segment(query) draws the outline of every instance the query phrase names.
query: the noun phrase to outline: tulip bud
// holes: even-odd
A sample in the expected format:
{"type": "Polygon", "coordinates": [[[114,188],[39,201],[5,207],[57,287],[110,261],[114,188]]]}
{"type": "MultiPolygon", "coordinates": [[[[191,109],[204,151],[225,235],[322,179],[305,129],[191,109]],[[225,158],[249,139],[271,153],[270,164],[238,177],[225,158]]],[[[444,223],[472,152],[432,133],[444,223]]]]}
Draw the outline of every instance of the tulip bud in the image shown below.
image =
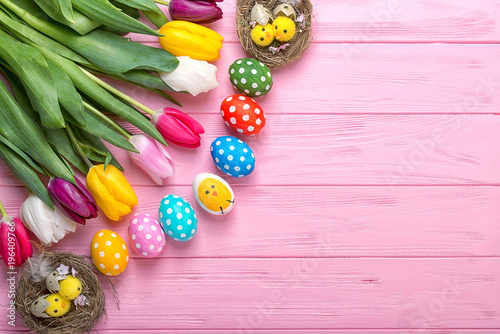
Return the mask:
{"type": "Polygon", "coordinates": [[[190,57],[184,56],[180,56],[176,58],[180,61],[177,67],[173,72],[158,72],[159,75],[165,83],[178,92],[186,91],[195,96],[203,92],[207,92],[210,90],[219,86],[216,75],[217,67],[205,61],[191,59],[190,57]]]}
{"type": "Polygon", "coordinates": [[[186,114],[174,108],[164,108],[163,110],[159,110],[154,113],[152,117],[155,126],[166,140],[183,147],[194,148],[199,147],[201,138],[199,134],[204,133],[204,128],[200,123],[186,114]]]}
{"type": "Polygon", "coordinates": [[[102,165],[93,166],[88,172],[86,180],[88,189],[95,199],[97,204],[104,214],[110,219],[117,222],[121,217],[130,213],[132,209],[138,202],[137,197],[131,186],[121,171],[111,164],[106,166],[102,165]]]}
{"type": "Polygon", "coordinates": [[[43,244],[49,245],[52,243],[56,243],[68,233],[76,231],[76,223],[69,219],[56,208],[53,210],[46,205],[43,201],[34,194],[30,194],[21,206],[20,210],[21,220],[24,221],[26,227],[34,233],[43,244]]]}
{"type": "Polygon", "coordinates": [[[134,135],[130,138],[130,142],[135,146],[140,153],[130,152],[129,153],[130,158],[152,178],[157,184],[162,185],[162,179],[172,176],[174,171],[172,158],[171,157],[164,146],[148,136],[143,134],[138,135],[134,135]]]}
{"type": "Polygon", "coordinates": [[[4,262],[8,267],[13,266],[17,267],[23,264],[27,258],[31,257],[33,252],[32,246],[30,242],[29,235],[27,230],[20,219],[16,217],[4,216],[0,221],[0,254],[4,262]]]}
{"type": "Polygon", "coordinates": [[[193,59],[209,61],[214,61],[220,58],[219,52],[222,47],[222,42],[224,38],[216,32],[208,28],[192,22],[175,20],[167,23],[160,28],[158,32],[165,36],[159,38],[159,42],[162,48],[167,51],[176,56],[187,56],[193,59]]]}
{"type": "Polygon", "coordinates": [[[210,23],[218,20],[222,18],[222,10],[217,6],[215,2],[219,2],[223,0],[216,1],[206,0],[171,0],[169,4],[169,12],[172,19],[177,20],[183,20],[192,22],[203,23],[210,23]]]}
{"type": "Polygon", "coordinates": [[[68,181],[56,177],[52,177],[48,184],[48,188],[49,194],[55,206],[64,214],[69,218],[78,223],[85,225],[87,219],[93,218],[97,217],[97,205],[94,199],[90,193],[79,179],[75,177],[76,186],[68,181]]]}

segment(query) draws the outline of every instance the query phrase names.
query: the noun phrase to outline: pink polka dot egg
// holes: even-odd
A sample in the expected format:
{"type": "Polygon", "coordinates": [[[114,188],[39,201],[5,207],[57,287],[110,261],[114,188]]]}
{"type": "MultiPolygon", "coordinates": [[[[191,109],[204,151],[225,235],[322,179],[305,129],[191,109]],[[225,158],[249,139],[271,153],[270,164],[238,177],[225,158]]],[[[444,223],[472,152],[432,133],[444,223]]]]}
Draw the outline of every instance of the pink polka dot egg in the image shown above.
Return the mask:
{"type": "Polygon", "coordinates": [[[148,258],[152,258],[161,254],[165,247],[166,243],[165,233],[158,221],[148,214],[138,213],[133,216],[130,220],[128,228],[129,241],[132,249],[140,256],[148,258]]]}
{"type": "Polygon", "coordinates": [[[108,276],[115,276],[123,272],[123,271],[127,266],[129,259],[128,249],[122,237],[115,232],[105,229],[104,229],[97,232],[94,236],[91,242],[91,258],[96,268],[102,273],[108,276]]]}

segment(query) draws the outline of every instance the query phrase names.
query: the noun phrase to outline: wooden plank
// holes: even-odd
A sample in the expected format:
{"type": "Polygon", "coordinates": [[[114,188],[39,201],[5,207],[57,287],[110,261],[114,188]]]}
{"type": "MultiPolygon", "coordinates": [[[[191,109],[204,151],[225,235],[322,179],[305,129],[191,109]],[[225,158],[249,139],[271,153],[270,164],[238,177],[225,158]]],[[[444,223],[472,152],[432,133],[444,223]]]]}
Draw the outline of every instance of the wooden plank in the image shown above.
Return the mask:
{"type": "MultiPolygon", "coordinates": [[[[170,186],[166,187],[135,187],[140,202],[133,212],[149,213],[158,219],[158,207],[161,200],[167,193],[181,196],[191,203],[198,216],[199,226],[196,237],[185,245],[169,239],[161,258],[186,258],[291,257],[375,257],[500,256],[500,232],[497,227],[500,219],[500,187],[371,187],[235,187],[236,205],[232,212],[225,216],[214,216],[202,210],[195,201],[191,187],[170,186]]],[[[120,223],[110,222],[101,214],[97,219],[89,220],[86,226],[78,226],[76,233],[70,234],[57,244],[57,250],[88,252],[90,240],[99,229],[111,229],[121,235],[129,243],[127,229],[130,217],[125,217],[120,223]]],[[[16,214],[27,193],[21,188],[2,187],[0,194],[8,213],[16,214]]],[[[133,251],[131,256],[138,257],[133,251]]]]}
{"type": "MultiPolygon", "coordinates": [[[[500,117],[496,115],[350,115],[308,115],[270,114],[267,118],[267,124],[263,131],[254,137],[241,138],[248,143],[255,153],[257,161],[255,171],[246,178],[230,178],[231,185],[397,185],[500,184],[500,176],[497,172],[500,167],[500,158],[494,146],[482,144],[500,142],[500,117]]],[[[171,145],[169,149],[176,166],[175,174],[167,181],[167,185],[190,185],[195,175],[202,172],[222,173],[217,169],[210,155],[210,144],[218,136],[236,134],[224,124],[219,114],[203,114],[195,116],[206,128],[200,149],[186,149],[171,145]]],[[[129,160],[127,151],[119,149],[112,149],[125,170],[133,185],[154,185],[153,181],[129,160]]],[[[0,185],[12,185],[14,181],[2,164],[0,185]]]]}
{"type": "MultiPolygon", "coordinates": [[[[500,34],[498,10],[500,4],[499,0],[467,0],[455,1],[451,0],[429,1],[383,0],[317,1],[313,0],[314,10],[313,30],[315,42],[324,43],[351,43],[347,47],[363,48],[359,43],[410,42],[414,43],[423,42],[467,43],[488,42],[500,42],[500,34]]],[[[236,33],[235,22],[236,10],[235,1],[225,1],[218,4],[224,12],[224,19],[211,24],[206,25],[219,33],[226,39],[226,43],[239,43],[236,33]]],[[[155,37],[133,34],[132,39],[143,41],[154,41],[155,37]]]]}
{"type": "MultiPolygon", "coordinates": [[[[207,333],[228,334],[252,333],[259,334],[272,334],[276,333],[281,334],[312,334],[316,333],[325,334],[498,334],[498,329],[446,329],[445,332],[441,329],[354,329],[274,329],[257,329],[245,330],[231,329],[215,330],[207,328],[208,329],[196,329],[192,330],[188,329],[159,329],[147,330],[141,329],[140,333],[151,334],[165,333],[176,334],[190,334],[207,333]]],[[[99,333],[106,334],[119,334],[123,333],[123,329],[99,329],[99,333]]],[[[16,329],[6,331],[0,330],[0,334],[7,334],[25,332],[23,329],[16,329]]]]}
{"type": "MultiPolygon", "coordinates": [[[[500,327],[500,301],[497,294],[500,288],[500,259],[463,258],[459,259],[358,259],[354,258],[326,259],[305,258],[296,259],[179,259],[164,261],[143,259],[131,261],[123,274],[112,279],[119,294],[120,308],[114,303],[110,287],[106,287],[108,320],[95,329],[205,329],[237,329],[243,332],[255,329],[302,329],[323,328],[328,329],[399,328],[403,330],[411,328],[478,328],[491,329],[500,327]]],[[[5,306],[8,302],[6,294],[0,294],[0,303],[5,306]]],[[[0,329],[7,330],[6,322],[1,322],[0,329]]]]}
{"type": "MultiPolygon", "coordinates": [[[[257,100],[268,113],[307,114],[337,113],[341,114],[366,113],[386,114],[391,113],[411,114],[446,113],[461,114],[496,113],[500,112],[500,45],[400,44],[369,44],[355,57],[347,57],[337,44],[314,44],[300,60],[281,69],[273,70],[274,85],[269,94],[257,100]]],[[[195,97],[183,94],[173,94],[184,104],[182,111],[189,113],[217,113],[224,98],[237,92],[231,85],[227,71],[234,60],[246,56],[238,44],[225,44],[221,52],[221,59],[214,63],[218,68],[218,79],[220,86],[208,93],[203,93],[195,97]]],[[[168,106],[173,107],[172,103],[145,90],[112,81],[111,82],[154,110],[168,106]]]]}

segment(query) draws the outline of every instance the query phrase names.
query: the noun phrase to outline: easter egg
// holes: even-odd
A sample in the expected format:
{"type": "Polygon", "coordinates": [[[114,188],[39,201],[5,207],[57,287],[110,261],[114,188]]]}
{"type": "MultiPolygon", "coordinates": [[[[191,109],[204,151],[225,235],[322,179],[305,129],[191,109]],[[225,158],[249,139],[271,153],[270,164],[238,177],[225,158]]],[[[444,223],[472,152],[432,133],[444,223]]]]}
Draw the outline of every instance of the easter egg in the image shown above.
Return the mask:
{"type": "Polygon", "coordinates": [[[230,136],[222,136],[215,139],[212,143],[210,148],[212,157],[217,167],[229,176],[238,177],[244,177],[252,173],[255,167],[255,157],[253,152],[249,146],[240,139],[230,136]]]}
{"type": "Polygon", "coordinates": [[[152,258],[161,254],[166,244],[165,234],[161,226],[158,221],[148,214],[135,214],[130,220],[128,228],[128,232],[131,248],[135,250],[138,255],[148,258],[152,258]]]}
{"type": "Polygon", "coordinates": [[[238,90],[241,93],[251,97],[257,97],[266,95],[269,92],[273,85],[273,78],[270,69],[263,63],[257,60],[250,58],[241,58],[232,63],[228,70],[231,82],[234,88],[238,90]]]}
{"type": "Polygon", "coordinates": [[[127,266],[129,259],[129,254],[127,246],[121,236],[110,230],[105,229],[97,232],[94,236],[91,242],[91,257],[94,264],[100,272],[108,276],[115,276],[121,273],[127,266]]]}
{"type": "Polygon", "coordinates": [[[259,104],[253,99],[241,94],[238,94],[229,96],[223,100],[220,109],[221,115],[226,125],[240,134],[252,136],[260,132],[266,123],[266,118],[263,110],[259,104]]]}
{"type": "Polygon", "coordinates": [[[195,212],[191,205],[180,196],[170,194],[164,197],[161,201],[159,209],[159,218],[161,226],[168,236],[177,241],[187,241],[193,238],[197,230],[197,217],[195,212]]]}
{"type": "Polygon", "coordinates": [[[194,178],[193,185],[193,189],[194,195],[199,205],[205,210],[214,215],[221,215],[226,214],[231,211],[234,205],[234,194],[232,189],[228,183],[225,180],[214,174],[208,173],[201,173],[194,178]]]}

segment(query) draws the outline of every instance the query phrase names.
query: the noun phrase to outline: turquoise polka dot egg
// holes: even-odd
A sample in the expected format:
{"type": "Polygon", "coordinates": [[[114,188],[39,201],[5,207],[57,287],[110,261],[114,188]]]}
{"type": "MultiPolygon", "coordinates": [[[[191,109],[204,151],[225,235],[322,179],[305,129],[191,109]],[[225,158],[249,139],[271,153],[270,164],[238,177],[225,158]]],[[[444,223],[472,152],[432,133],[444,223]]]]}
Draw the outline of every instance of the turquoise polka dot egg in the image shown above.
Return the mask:
{"type": "Polygon", "coordinates": [[[246,143],[239,139],[231,136],[222,136],[215,139],[212,143],[210,148],[212,157],[217,167],[229,176],[238,177],[244,177],[252,173],[255,167],[255,156],[251,148],[246,143]]]}
{"type": "Polygon", "coordinates": [[[162,228],[168,236],[177,241],[187,241],[193,238],[197,230],[197,217],[195,211],[189,203],[180,196],[170,194],[164,197],[161,201],[159,209],[159,216],[160,224],[162,228]]]}

